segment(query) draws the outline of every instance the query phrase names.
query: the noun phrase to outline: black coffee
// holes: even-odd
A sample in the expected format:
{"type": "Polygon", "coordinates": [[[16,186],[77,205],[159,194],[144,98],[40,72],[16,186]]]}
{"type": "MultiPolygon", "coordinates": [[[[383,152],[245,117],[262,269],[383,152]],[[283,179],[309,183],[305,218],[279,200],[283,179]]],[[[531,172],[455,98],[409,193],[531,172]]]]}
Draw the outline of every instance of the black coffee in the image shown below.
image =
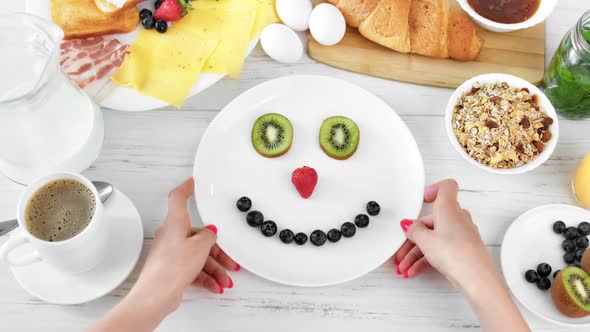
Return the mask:
{"type": "Polygon", "coordinates": [[[66,179],[61,179],[49,183],[38,189],[31,197],[28,202],[24,212],[25,223],[28,230],[31,234],[40,239],[46,241],[63,241],[75,236],[84,230],[90,222],[94,214],[96,203],[93,192],[82,183],[76,180],[66,179]]]}

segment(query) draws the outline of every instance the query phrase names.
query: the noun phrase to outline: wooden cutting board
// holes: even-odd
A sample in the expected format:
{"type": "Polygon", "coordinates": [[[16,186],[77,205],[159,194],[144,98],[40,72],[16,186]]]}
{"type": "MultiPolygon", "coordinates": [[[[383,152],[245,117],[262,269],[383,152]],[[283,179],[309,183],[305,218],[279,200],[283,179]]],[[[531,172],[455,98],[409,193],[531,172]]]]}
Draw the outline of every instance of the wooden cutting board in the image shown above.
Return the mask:
{"type": "MultiPolygon", "coordinates": [[[[531,28],[508,33],[497,33],[486,30],[478,26],[478,34],[486,41],[477,61],[463,62],[447,59],[436,59],[413,54],[405,54],[397,52],[370,41],[360,35],[357,29],[348,27],[345,36],[341,42],[333,46],[324,46],[318,43],[310,36],[308,40],[308,55],[317,61],[339,68],[351,71],[384,78],[401,81],[426,85],[455,88],[468,79],[477,75],[487,73],[502,73],[511,74],[527,80],[536,85],[540,84],[544,73],[545,65],[545,23],[531,28]]],[[[455,0],[450,0],[451,4],[459,8],[455,0]]]]}

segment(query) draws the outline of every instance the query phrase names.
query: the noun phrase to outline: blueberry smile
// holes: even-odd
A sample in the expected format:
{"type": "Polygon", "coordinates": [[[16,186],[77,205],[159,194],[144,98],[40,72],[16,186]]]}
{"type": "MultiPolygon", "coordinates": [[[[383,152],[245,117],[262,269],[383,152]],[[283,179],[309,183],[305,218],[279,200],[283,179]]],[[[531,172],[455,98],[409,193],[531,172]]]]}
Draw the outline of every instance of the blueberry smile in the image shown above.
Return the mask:
{"type": "Polygon", "coordinates": [[[317,229],[311,232],[309,236],[303,232],[294,232],[290,229],[285,228],[278,232],[278,226],[274,221],[270,220],[265,221],[264,216],[260,211],[255,210],[249,211],[252,207],[252,202],[250,198],[246,197],[241,197],[236,204],[237,209],[242,212],[247,212],[246,217],[246,221],[249,226],[259,229],[262,235],[266,237],[272,237],[278,233],[280,241],[285,244],[289,244],[294,243],[298,245],[303,245],[307,243],[308,239],[315,246],[323,246],[326,242],[337,243],[343,238],[352,238],[356,233],[358,228],[360,229],[369,227],[370,219],[369,215],[373,217],[378,215],[381,209],[379,204],[375,201],[371,201],[366,204],[366,210],[367,214],[358,214],[354,219],[354,223],[350,222],[345,222],[339,228],[333,228],[326,233],[322,230],[317,229]]]}

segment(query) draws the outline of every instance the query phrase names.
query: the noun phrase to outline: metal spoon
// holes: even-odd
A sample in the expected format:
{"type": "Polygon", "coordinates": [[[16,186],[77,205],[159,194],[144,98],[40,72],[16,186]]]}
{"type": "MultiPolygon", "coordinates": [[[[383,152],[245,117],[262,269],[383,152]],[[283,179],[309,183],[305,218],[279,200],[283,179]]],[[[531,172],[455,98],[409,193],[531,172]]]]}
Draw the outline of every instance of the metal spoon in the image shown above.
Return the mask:
{"type": "MultiPolygon", "coordinates": [[[[114,189],[112,185],[106,182],[98,181],[92,181],[93,184],[97,190],[100,199],[103,203],[108,200],[112,193],[113,193],[114,189]]],[[[16,219],[11,220],[0,222],[0,236],[6,234],[14,229],[18,227],[18,223],[16,219]]]]}

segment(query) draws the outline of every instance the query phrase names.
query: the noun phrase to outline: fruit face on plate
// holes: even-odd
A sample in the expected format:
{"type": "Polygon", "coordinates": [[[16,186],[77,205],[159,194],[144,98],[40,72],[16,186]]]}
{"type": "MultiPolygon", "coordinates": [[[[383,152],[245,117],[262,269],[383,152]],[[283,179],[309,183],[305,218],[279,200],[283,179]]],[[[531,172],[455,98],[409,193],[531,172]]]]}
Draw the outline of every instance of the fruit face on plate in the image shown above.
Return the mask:
{"type": "MultiPolygon", "coordinates": [[[[355,279],[383,264],[406,238],[396,221],[418,217],[422,206],[425,180],[423,161],[415,140],[403,120],[383,100],[349,82],[321,76],[295,75],[266,82],[242,94],[227,105],[214,119],[201,139],[194,165],[197,207],[203,223],[214,223],[219,229],[218,245],[243,268],[263,278],[292,286],[315,287],[331,285],[355,279]],[[355,122],[362,136],[355,154],[345,160],[331,158],[324,151],[319,142],[320,129],[325,120],[337,116],[347,118],[355,122]],[[282,155],[270,159],[261,155],[253,143],[252,132],[257,120],[265,115],[275,113],[287,119],[293,132],[291,148],[282,155]],[[317,183],[309,198],[303,198],[292,181],[293,171],[304,166],[312,168],[317,172],[317,183]],[[277,231],[272,237],[266,237],[261,232],[260,215],[263,222],[269,220],[276,222],[277,231]],[[382,209],[377,216],[372,216],[365,210],[369,201],[377,201],[382,209]],[[250,198],[251,205],[248,211],[239,210],[237,204],[242,196],[250,198]],[[366,216],[355,220],[360,213],[366,216]],[[261,212],[249,216],[252,211],[261,212]]],[[[245,200],[239,205],[244,210],[248,205],[245,200]]]]}
{"type": "MultiPolygon", "coordinates": [[[[350,222],[341,223],[339,228],[331,228],[328,232],[318,229],[314,230],[308,237],[306,233],[300,232],[296,234],[290,229],[279,229],[280,225],[270,220],[264,221],[264,215],[258,211],[249,211],[253,204],[251,199],[245,196],[238,199],[236,206],[239,211],[247,213],[245,220],[249,226],[260,229],[261,233],[266,237],[272,237],[278,232],[280,241],[285,244],[292,244],[303,245],[309,240],[314,246],[321,247],[328,241],[332,243],[338,242],[343,238],[352,238],[356,233],[357,228],[367,228],[370,223],[370,217],[377,217],[381,211],[380,205],[374,201],[369,201],[365,207],[367,214],[359,214],[354,217],[354,223],[350,222]]],[[[275,158],[280,157],[287,153],[293,144],[294,128],[288,118],[279,113],[270,113],[260,116],[254,123],[251,134],[251,139],[253,147],[257,153],[266,158],[275,158]]],[[[324,120],[319,131],[319,145],[326,155],[332,158],[343,162],[353,156],[358,147],[360,139],[360,129],[352,119],[341,116],[333,116],[324,120]]],[[[312,167],[305,166],[294,169],[290,180],[303,200],[311,197],[319,179],[318,173],[312,167]]]]}

